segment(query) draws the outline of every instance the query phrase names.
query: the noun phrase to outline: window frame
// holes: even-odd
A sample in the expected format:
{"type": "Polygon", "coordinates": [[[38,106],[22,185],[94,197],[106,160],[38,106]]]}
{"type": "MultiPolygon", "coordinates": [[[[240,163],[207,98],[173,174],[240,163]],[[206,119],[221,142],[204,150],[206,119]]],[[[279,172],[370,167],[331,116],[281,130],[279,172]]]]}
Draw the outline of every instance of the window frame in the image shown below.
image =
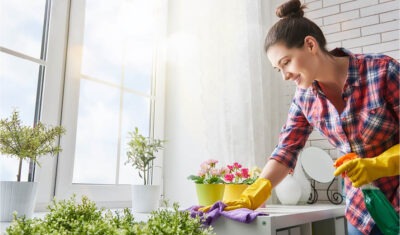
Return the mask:
{"type": "MultiPolygon", "coordinates": [[[[68,26],[70,0],[61,0],[51,1],[50,20],[48,33],[47,56],[47,64],[44,78],[41,108],[41,122],[51,125],[61,125],[61,118],[62,98],[64,90],[64,76],[68,26]]],[[[51,157],[46,156],[40,159],[41,167],[36,167],[35,172],[35,181],[38,182],[38,191],[36,201],[36,210],[41,211],[46,210],[48,204],[53,200],[56,174],[56,168],[59,156],[51,157]]]]}
{"type": "MultiPolygon", "coordinates": [[[[84,194],[97,203],[98,206],[109,208],[126,207],[131,206],[131,185],[125,184],[72,184],[73,177],[75,144],[77,119],[77,115],[70,115],[71,113],[76,114],[78,110],[80,66],[81,50],[79,50],[83,38],[74,37],[81,34],[74,33],[75,36],[68,35],[67,57],[65,63],[65,80],[62,106],[63,106],[60,117],[61,122],[67,131],[66,135],[62,137],[60,142],[63,150],[59,155],[56,172],[54,190],[54,195],[60,199],[67,199],[74,193],[78,198],[84,194]],[[78,54],[78,56],[70,56],[78,54]]],[[[150,128],[150,135],[156,138],[163,139],[164,119],[164,108],[165,66],[163,62],[165,59],[165,48],[160,46],[157,50],[154,56],[155,60],[153,68],[150,116],[150,122],[154,124],[150,128]]],[[[71,0],[70,5],[69,27],[80,32],[83,32],[82,18],[84,13],[84,1],[77,1],[71,0]]],[[[163,7],[163,21],[165,25],[161,26],[157,41],[162,42],[166,34],[166,13],[167,1],[163,0],[159,0],[160,7],[163,7]]],[[[162,166],[162,151],[159,153],[155,163],[158,166],[162,166]]],[[[162,186],[162,170],[155,176],[161,179],[162,186]]]]}
{"type": "MultiPolygon", "coordinates": [[[[65,114],[63,107],[67,106],[68,102],[65,98],[65,93],[71,89],[70,84],[66,82],[66,78],[69,74],[66,68],[68,61],[68,44],[71,39],[69,36],[69,27],[74,18],[71,14],[71,8],[76,6],[75,2],[81,2],[72,0],[48,0],[50,4],[50,20],[48,25],[47,52],[46,58],[44,60],[31,57],[4,47],[0,47],[0,53],[4,53],[34,62],[41,66],[45,66],[42,95],[39,106],[41,106],[40,112],[34,115],[40,117],[40,121],[50,126],[62,125],[67,127],[67,135],[69,132],[68,127],[73,123],[69,115],[65,114]]],[[[82,184],[72,185],[73,161],[73,155],[69,150],[73,141],[69,141],[63,136],[58,142],[64,150],[58,155],[53,157],[47,156],[42,156],[39,160],[41,166],[35,168],[34,181],[38,182],[38,187],[35,211],[46,211],[48,206],[52,201],[55,195],[57,199],[69,198],[71,194],[82,195],[86,195],[97,203],[98,206],[113,207],[129,207],[131,202],[130,185],[88,185],[82,184]]],[[[165,79],[165,52],[166,50],[165,45],[159,48],[155,56],[156,60],[154,64],[153,73],[157,79],[151,82],[156,85],[152,86],[154,96],[151,108],[151,116],[153,125],[150,129],[150,133],[153,137],[162,139],[164,135],[164,113],[165,79]]],[[[160,28],[159,42],[165,41],[166,33],[167,11],[167,0],[157,0],[160,6],[163,10],[163,19],[164,24],[160,28]]],[[[158,166],[163,166],[162,152],[160,152],[155,164],[158,166]]],[[[155,176],[161,178],[161,188],[162,186],[162,170],[155,176]]]]}

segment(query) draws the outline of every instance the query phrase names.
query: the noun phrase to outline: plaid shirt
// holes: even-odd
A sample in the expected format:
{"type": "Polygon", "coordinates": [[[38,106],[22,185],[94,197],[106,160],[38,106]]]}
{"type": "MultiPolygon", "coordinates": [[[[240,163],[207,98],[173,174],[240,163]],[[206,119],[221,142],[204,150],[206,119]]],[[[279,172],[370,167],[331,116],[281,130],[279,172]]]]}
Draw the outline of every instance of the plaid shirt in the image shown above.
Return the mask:
{"type": "MultiPolygon", "coordinates": [[[[330,52],[336,56],[349,56],[348,76],[343,89],[342,97],[345,102],[345,107],[342,113],[338,113],[336,109],[324,94],[316,80],[309,89],[297,88],[296,92],[289,110],[288,118],[280,133],[279,142],[270,159],[274,159],[291,168],[295,167],[298,153],[304,146],[311,131],[315,128],[328,139],[330,143],[344,154],[354,152],[364,158],[374,157],[378,155],[399,142],[399,88],[400,80],[399,76],[400,64],[395,60],[385,55],[369,54],[353,54],[342,48],[338,48],[330,52]]],[[[375,223],[367,211],[362,194],[361,189],[352,187],[350,180],[346,176],[345,180],[346,190],[346,217],[349,222],[365,234],[369,234],[375,223]]],[[[398,212],[399,210],[399,176],[381,178],[373,182],[387,197],[398,212]]]]}

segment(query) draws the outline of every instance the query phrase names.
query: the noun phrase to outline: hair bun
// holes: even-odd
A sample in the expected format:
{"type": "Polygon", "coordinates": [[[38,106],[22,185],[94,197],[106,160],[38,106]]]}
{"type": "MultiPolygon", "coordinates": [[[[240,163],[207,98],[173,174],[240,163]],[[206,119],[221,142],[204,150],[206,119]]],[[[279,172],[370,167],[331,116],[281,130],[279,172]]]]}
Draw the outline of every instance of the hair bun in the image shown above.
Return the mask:
{"type": "Polygon", "coordinates": [[[304,10],[305,6],[301,4],[300,0],[290,0],[280,5],[276,10],[276,15],[280,18],[299,17],[303,17],[304,13],[303,8],[304,10]]]}

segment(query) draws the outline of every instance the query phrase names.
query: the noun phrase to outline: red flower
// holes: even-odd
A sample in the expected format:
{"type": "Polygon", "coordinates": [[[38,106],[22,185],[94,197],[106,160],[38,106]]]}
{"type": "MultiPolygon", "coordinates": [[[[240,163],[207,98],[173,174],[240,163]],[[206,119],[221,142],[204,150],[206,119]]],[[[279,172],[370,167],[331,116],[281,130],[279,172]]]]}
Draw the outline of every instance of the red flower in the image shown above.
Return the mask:
{"type": "Polygon", "coordinates": [[[226,174],[224,177],[225,180],[229,182],[232,182],[234,178],[235,178],[233,174],[226,174]]]}
{"type": "Polygon", "coordinates": [[[243,166],[242,165],[236,162],[233,164],[233,166],[234,168],[239,169],[243,166]]]}
{"type": "Polygon", "coordinates": [[[249,169],[247,168],[242,168],[241,171],[242,177],[246,179],[250,177],[249,173],[249,169]]]}

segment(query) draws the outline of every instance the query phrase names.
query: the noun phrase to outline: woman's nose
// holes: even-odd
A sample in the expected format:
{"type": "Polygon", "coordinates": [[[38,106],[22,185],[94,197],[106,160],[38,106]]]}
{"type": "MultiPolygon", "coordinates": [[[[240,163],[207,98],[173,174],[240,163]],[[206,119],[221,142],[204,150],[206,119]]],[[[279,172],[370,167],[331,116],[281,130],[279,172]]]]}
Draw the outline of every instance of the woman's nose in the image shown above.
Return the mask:
{"type": "Polygon", "coordinates": [[[281,73],[284,80],[289,80],[290,78],[290,73],[286,72],[282,70],[281,73]]]}

